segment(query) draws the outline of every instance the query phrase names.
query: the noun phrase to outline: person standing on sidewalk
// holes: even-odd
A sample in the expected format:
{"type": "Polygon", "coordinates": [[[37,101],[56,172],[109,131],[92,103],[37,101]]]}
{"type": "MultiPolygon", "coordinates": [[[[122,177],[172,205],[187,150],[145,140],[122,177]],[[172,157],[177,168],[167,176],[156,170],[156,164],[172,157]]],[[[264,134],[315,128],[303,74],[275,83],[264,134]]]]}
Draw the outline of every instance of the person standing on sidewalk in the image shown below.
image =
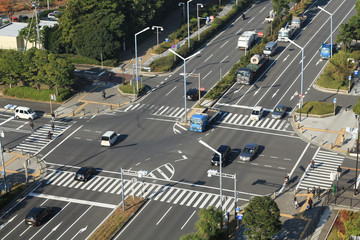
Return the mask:
{"type": "Polygon", "coordinates": [[[102,92],[102,95],[103,99],[106,99],[106,94],[104,89],[102,92]]]}
{"type": "Polygon", "coordinates": [[[341,176],[341,174],[342,170],[340,164],[337,169],[338,177],[339,179],[341,176]]]}
{"type": "Polygon", "coordinates": [[[319,186],[316,191],[317,191],[317,195],[319,201],[320,200],[321,190],[319,186]]]}
{"type": "Polygon", "coordinates": [[[344,134],[342,134],[341,139],[341,146],[343,146],[345,142],[345,138],[344,134]]]}
{"type": "Polygon", "coordinates": [[[313,201],[311,197],[310,197],[308,201],[308,206],[310,210],[312,207],[313,201]]]}
{"type": "Polygon", "coordinates": [[[34,132],[34,124],[32,120],[30,120],[30,122],[31,134],[35,133],[34,132]]]}
{"type": "Polygon", "coordinates": [[[294,204],[296,210],[298,207],[298,202],[296,197],[294,197],[294,204]]]}
{"type": "Polygon", "coordinates": [[[55,115],[53,111],[51,114],[52,120],[50,121],[54,122],[55,120],[55,115]]]}

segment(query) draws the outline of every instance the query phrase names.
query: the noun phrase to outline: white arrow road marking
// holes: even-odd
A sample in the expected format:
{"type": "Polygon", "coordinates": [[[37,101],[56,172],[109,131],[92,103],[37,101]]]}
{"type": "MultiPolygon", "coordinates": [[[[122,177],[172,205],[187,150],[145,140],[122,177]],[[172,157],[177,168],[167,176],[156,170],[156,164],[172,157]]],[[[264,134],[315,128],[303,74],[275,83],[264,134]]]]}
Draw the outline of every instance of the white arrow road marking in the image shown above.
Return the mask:
{"type": "Polygon", "coordinates": [[[60,235],[57,239],[58,240],[69,230],[72,226],[76,224],[76,222],[78,222],[83,216],[84,215],[93,207],[91,205],[77,220],[73,222],[71,226],[60,235]]]}
{"type": "MultiPolygon", "coordinates": [[[[301,59],[299,62],[299,65],[302,61],[301,59]]],[[[306,57],[307,56],[304,56],[304,60],[306,57]]]]}
{"type": "Polygon", "coordinates": [[[1,225],[0,226],[0,230],[5,227],[8,223],[12,222],[18,214],[16,215],[3,224],[1,225]]]}
{"type": "Polygon", "coordinates": [[[274,98],[275,94],[276,95],[279,90],[279,89],[273,94],[272,98],[274,98]]]}
{"type": "Polygon", "coordinates": [[[261,87],[254,93],[254,96],[260,91],[261,87]]]}
{"type": "Polygon", "coordinates": [[[44,237],[43,240],[45,240],[52,232],[56,231],[58,227],[63,223],[61,222],[51,230],[49,234],[44,237]]]}
{"type": "Polygon", "coordinates": [[[87,226],[79,230],[71,240],[72,240],[79,234],[85,231],[86,231],[87,227],[87,226]]]}
{"type": "Polygon", "coordinates": [[[183,154],[181,159],[174,160],[174,162],[176,162],[185,160],[189,159],[184,155],[183,154]]]}
{"type": "Polygon", "coordinates": [[[289,56],[288,54],[284,59],[283,62],[285,62],[289,56]]]}

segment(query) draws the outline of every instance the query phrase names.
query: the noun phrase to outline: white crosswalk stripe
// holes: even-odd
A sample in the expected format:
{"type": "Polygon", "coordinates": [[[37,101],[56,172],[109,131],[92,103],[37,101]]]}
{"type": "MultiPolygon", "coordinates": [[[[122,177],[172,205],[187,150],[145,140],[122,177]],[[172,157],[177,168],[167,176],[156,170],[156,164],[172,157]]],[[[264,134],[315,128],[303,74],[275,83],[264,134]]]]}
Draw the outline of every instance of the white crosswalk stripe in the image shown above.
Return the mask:
{"type": "MultiPolygon", "coordinates": [[[[124,180],[124,195],[132,195],[144,197],[157,201],[197,208],[202,208],[210,206],[219,205],[219,195],[213,193],[191,190],[167,185],[163,185],[147,182],[138,181],[133,183],[131,180],[124,180]]],[[[116,178],[101,176],[95,176],[90,180],[86,182],[76,181],[73,177],[76,173],[65,171],[58,171],[50,170],[51,172],[44,178],[47,180],[47,184],[83,190],[100,192],[119,195],[122,194],[122,184],[120,179],[116,178]]],[[[233,197],[223,195],[223,208],[227,210],[227,212],[234,211],[235,202],[233,197]]]]}
{"type": "Polygon", "coordinates": [[[68,124],[61,121],[55,121],[54,124],[54,131],[52,131],[51,126],[51,124],[46,124],[38,128],[34,133],[27,137],[24,141],[14,148],[14,150],[22,151],[28,153],[36,154],[39,152],[59,136],[71,126],[71,124],[68,124]],[[48,139],[48,134],[49,130],[52,134],[52,140],[48,139]]]}
{"type": "Polygon", "coordinates": [[[322,189],[330,189],[332,185],[332,180],[330,180],[330,172],[337,172],[337,168],[341,165],[345,157],[336,153],[322,150],[319,150],[314,158],[315,164],[314,169],[309,169],[309,171],[305,172],[300,183],[298,188],[305,189],[309,188],[310,190],[315,187],[315,188],[319,187],[322,189]]]}
{"type": "Polygon", "coordinates": [[[290,124],[286,122],[288,121],[285,119],[280,120],[267,117],[265,118],[261,118],[260,121],[252,121],[248,115],[230,113],[228,112],[224,112],[220,118],[221,119],[217,122],[220,123],[242,126],[249,126],[259,128],[271,129],[283,131],[288,130],[290,124]]]}
{"type": "MultiPolygon", "coordinates": [[[[135,103],[121,109],[117,109],[110,113],[103,113],[106,115],[113,115],[119,112],[123,112],[140,111],[150,110],[151,111],[151,115],[168,117],[173,118],[177,118],[182,117],[185,111],[184,108],[179,107],[165,106],[159,106],[146,104],[140,103],[135,103]]],[[[188,111],[190,110],[189,108],[188,111]]]]}

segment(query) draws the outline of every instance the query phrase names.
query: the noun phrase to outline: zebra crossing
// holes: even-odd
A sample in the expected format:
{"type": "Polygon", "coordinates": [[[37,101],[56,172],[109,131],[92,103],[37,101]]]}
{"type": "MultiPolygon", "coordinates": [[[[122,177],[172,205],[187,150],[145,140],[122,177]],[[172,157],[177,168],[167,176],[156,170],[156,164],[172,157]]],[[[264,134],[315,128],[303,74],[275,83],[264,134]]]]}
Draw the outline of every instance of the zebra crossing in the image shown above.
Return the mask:
{"type": "Polygon", "coordinates": [[[149,173],[149,176],[155,178],[169,180],[172,178],[175,172],[175,169],[172,164],[168,163],[165,164],[155,169],[149,173]]]}
{"type": "Polygon", "coordinates": [[[319,187],[322,189],[330,189],[332,185],[332,180],[330,180],[330,172],[337,172],[337,168],[341,165],[345,157],[334,152],[319,150],[314,157],[315,165],[314,169],[310,169],[304,173],[304,174],[298,188],[303,189],[307,189],[307,188],[311,189],[315,187],[319,187]]]}
{"type": "MultiPolygon", "coordinates": [[[[168,185],[164,185],[141,181],[134,182],[130,180],[124,180],[124,195],[133,195],[158,201],[186,206],[190,206],[196,208],[202,208],[210,206],[220,207],[220,196],[217,194],[181,188],[168,185]]],[[[74,172],[64,171],[53,171],[44,178],[45,183],[52,185],[72,188],[120,195],[123,191],[122,186],[121,179],[102,176],[96,176],[92,179],[86,182],[74,181],[74,172]]],[[[223,195],[223,209],[225,209],[229,212],[234,210],[235,202],[233,197],[223,195]]],[[[244,201],[248,201],[248,199],[238,199],[244,201]]]]}
{"type": "Polygon", "coordinates": [[[250,119],[250,115],[248,114],[225,113],[224,113],[221,117],[221,119],[217,122],[224,123],[234,125],[244,126],[248,126],[262,128],[284,131],[285,131],[289,128],[290,124],[290,122],[286,120],[282,119],[264,118],[262,118],[258,121],[254,121],[250,119]]]}
{"type": "Polygon", "coordinates": [[[49,143],[55,139],[65,131],[72,125],[68,124],[67,124],[61,121],[55,121],[54,124],[54,131],[52,131],[51,124],[46,124],[40,127],[34,131],[34,133],[29,136],[21,143],[12,150],[15,150],[22,151],[26,153],[29,153],[36,154],[46,147],[49,143]],[[52,140],[48,139],[48,134],[49,130],[52,134],[52,140]]]}

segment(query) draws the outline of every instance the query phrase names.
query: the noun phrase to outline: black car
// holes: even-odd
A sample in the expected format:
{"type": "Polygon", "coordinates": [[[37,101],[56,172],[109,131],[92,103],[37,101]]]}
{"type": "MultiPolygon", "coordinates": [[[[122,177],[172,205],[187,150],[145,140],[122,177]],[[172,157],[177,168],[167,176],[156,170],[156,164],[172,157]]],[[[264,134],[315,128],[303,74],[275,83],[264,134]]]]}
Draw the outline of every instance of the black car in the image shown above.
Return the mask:
{"type": "Polygon", "coordinates": [[[259,150],[259,145],[257,144],[247,144],[243,150],[241,151],[240,155],[240,159],[244,161],[250,161],[254,159],[254,158],[257,154],[259,150]]]}
{"type": "Polygon", "coordinates": [[[197,89],[189,89],[186,94],[186,95],[187,100],[190,100],[195,101],[199,99],[199,90],[197,89]]]}
{"type": "Polygon", "coordinates": [[[86,182],[87,181],[94,175],[95,175],[96,171],[95,168],[91,167],[81,167],[76,173],[74,178],[75,180],[84,181],[86,182]]]}
{"type": "MultiPolygon", "coordinates": [[[[226,145],[221,145],[217,150],[220,154],[221,152],[222,160],[222,166],[224,166],[228,163],[230,162],[231,153],[232,151],[230,147],[226,145]]],[[[212,158],[211,160],[211,164],[212,166],[217,165],[215,166],[220,166],[220,159],[218,154],[216,153],[214,153],[212,158]]]]}
{"type": "Polygon", "coordinates": [[[29,225],[35,226],[39,226],[40,225],[48,219],[49,219],[52,214],[52,209],[49,207],[38,207],[40,208],[35,208],[31,209],[29,213],[26,215],[25,219],[25,223],[29,225]]]}

